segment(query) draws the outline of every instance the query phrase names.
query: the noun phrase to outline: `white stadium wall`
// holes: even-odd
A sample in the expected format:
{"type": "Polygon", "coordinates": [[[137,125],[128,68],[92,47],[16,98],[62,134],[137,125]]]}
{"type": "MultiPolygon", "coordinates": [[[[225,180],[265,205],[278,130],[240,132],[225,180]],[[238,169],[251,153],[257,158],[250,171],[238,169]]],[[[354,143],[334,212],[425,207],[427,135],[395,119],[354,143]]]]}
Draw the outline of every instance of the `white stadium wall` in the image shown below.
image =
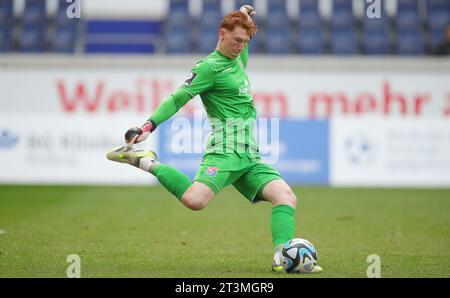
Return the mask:
{"type": "MultiPolygon", "coordinates": [[[[344,186],[409,186],[450,187],[450,62],[446,60],[424,59],[382,59],[358,58],[350,59],[316,58],[312,59],[251,57],[249,68],[250,84],[260,117],[277,117],[282,121],[325,122],[324,142],[316,142],[328,146],[328,155],[320,158],[323,172],[318,180],[302,180],[302,175],[291,179],[292,183],[308,182],[344,186]]],[[[109,163],[104,156],[107,149],[122,142],[123,133],[129,126],[141,124],[162,101],[183,82],[192,67],[201,57],[169,57],[133,58],[90,57],[69,59],[62,57],[10,57],[0,58],[0,162],[1,166],[0,183],[87,183],[138,184],[155,183],[154,179],[124,165],[109,163]]],[[[197,97],[184,108],[181,115],[192,115],[203,107],[197,97]]],[[[157,132],[146,145],[157,148],[161,136],[157,132]]],[[[289,148],[286,158],[303,148],[289,148]]],[[[288,138],[302,138],[294,134],[288,138]]]]}
{"type": "MultiPolygon", "coordinates": [[[[60,114],[29,112],[19,113],[0,113],[0,128],[2,135],[0,150],[1,154],[0,159],[1,168],[0,175],[1,183],[17,183],[72,184],[140,184],[155,183],[156,179],[149,175],[145,175],[128,166],[121,164],[113,164],[106,159],[106,150],[123,143],[122,132],[134,120],[132,117],[97,115],[98,116],[80,115],[74,117],[60,114]]],[[[150,138],[146,145],[154,148],[158,147],[157,138],[150,138]]]]}

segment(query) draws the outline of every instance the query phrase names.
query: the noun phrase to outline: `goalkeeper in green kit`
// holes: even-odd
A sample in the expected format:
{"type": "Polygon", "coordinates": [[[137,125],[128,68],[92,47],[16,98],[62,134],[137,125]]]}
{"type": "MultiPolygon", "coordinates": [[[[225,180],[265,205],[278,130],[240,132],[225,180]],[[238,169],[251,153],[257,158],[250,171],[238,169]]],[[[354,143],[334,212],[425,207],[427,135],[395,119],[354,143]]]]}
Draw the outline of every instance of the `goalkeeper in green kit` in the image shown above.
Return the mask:
{"type": "MultiPolygon", "coordinates": [[[[117,147],[108,152],[107,158],[113,161],[130,164],[154,175],[162,185],[187,207],[193,210],[204,209],[221,189],[231,184],[245,197],[251,202],[268,201],[273,204],[271,219],[271,230],[275,252],[271,269],[275,271],[284,271],[287,264],[281,253],[283,245],[294,237],[295,221],[296,196],[277,170],[261,161],[257,145],[253,133],[253,124],[256,120],[256,112],[251,94],[249,79],[246,72],[248,53],[248,43],[257,30],[252,18],[256,13],[250,5],[244,5],[237,11],[232,12],[225,16],[220,26],[218,44],[213,52],[195,66],[182,86],[167,98],[141,127],[130,128],[125,134],[126,146],[117,147]],[[142,141],[162,123],[170,118],[191,99],[199,94],[208,116],[212,129],[202,162],[193,181],[180,171],[159,161],[154,151],[133,149],[132,145],[142,141]]],[[[319,272],[323,270],[318,266],[314,266],[311,272],[319,272]]]]}

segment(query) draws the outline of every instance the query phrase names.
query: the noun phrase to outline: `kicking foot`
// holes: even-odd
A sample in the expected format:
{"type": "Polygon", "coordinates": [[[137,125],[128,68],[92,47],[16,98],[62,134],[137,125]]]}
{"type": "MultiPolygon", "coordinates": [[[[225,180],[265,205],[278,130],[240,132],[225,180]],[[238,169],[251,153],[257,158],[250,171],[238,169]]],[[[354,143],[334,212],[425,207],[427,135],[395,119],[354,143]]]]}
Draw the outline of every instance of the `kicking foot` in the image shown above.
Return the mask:
{"type": "Polygon", "coordinates": [[[319,273],[323,271],[322,267],[318,265],[315,265],[310,271],[306,272],[303,273],[319,273]]]}
{"type": "Polygon", "coordinates": [[[277,247],[275,252],[274,257],[272,264],[272,271],[276,272],[280,272],[285,271],[287,264],[287,262],[282,254],[282,250],[283,246],[281,245],[277,247]]]}
{"type": "Polygon", "coordinates": [[[152,165],[156,164],[158,160],[156,152],[150,150],[146,150],[129,148],[128,146],[124,145],[125,146],[120,146],[113,148],[108,152],[106,156],[109,160],[118,162],[122,163],[126,163],[140,168],[148,172],[152,165]]]}

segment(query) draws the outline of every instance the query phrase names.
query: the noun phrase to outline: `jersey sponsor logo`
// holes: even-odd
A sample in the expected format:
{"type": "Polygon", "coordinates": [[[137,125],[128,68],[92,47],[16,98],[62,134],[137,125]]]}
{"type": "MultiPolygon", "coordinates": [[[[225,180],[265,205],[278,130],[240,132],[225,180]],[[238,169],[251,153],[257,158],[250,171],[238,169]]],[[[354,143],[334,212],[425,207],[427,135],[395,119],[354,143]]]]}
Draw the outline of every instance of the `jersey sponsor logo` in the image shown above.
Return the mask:
{"type": "Polygon", "coordinates": [[[207,175],[211,177],[216,177],[217,175],[217,173],[219,169],[215,167],[208,166],[206,172],[207,175]]]}
{"type": "Polygon", "coordinates": [[[195,78],[197,75],[196,73],[192,72],[191,72],[187,78],[185,80],[183,84],[183,86],[189,86],[195,78]]]}
{"type": "Polygon", "coordinates": [[[239,90],[239,95],[249,95],[250,93],[250,85],[248,80],[245,80],[244,82],[244,86],[240,87],[239,90]]]}

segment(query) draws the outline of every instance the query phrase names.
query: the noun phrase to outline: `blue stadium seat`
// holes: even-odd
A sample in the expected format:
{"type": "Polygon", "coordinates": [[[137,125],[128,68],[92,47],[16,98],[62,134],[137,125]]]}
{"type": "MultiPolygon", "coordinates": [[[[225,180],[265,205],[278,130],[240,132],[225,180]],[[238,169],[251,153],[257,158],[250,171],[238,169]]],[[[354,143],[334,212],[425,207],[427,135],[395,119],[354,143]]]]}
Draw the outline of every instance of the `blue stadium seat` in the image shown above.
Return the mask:
{"type": "Polygon", "coordinates": [[[289,31],[289,19],[288,19],[286,11],[276,10],[272,12],[271,12],[269,17],[266,20],[266,29],[269,30],[284,30],[289,31]]]}
{"type": "Polygon", "coordinates": [[[84,50],[86,53],[95,54],[99,53],[100,54],[145,54],[145,55],[149,54],[153,54],[156,52],[157,44],[155,43],[128,44],[120,43],[96,43],[98,44],[90,43],[86,43],[84,50]]]}
{"type": "Polygon", "coordinates": [[[62,26],[55,29],[52,37],[51,46],[51,51],[58,53],[75,53],[75,48],[77,33],[75,27],[66,26],[62,26]]]}
{"type": "Polygon", "coordinates": [[[41,26],[23,26],[21,32],[18,42],[18,49],[23,52],[43,52],[45,49],[45,27],[41,26]]]}
{"type": "Polygon", "coordinates": [[[286,15],[287,11],[286,0],[271,0],[269,1],[268,2],[268,13],[272,14],[274,12],[284,12],[286,15]]]}
{"type": "Polygon", "coordinates": [[[203,7],[202,5],[203,12],[210,11],[219,12],[217,13],[222,14],[221,11],[221,0],[203,0],[203,7]]]}
{"type": "Polygon", "coordinates": [[[86,33],[89,34],[160,34],[161,30],[161,22],[156,20],[140,19],[130,19],[126,20],[122,19],[89,19],[86,23],[86,33]]]}
{"type": "Polygon", "coordinates": [[[323,34],[319,27],[314,29],[300,29],[298,37],[298,49],[301,54],[312,55],[316,55],[323,54],[325,50],[325,46],[323,34]]]}
{"type": "MultiPolygon", "coordinates": [[[[381,9],[380,18],[369,18],[365,13],[363,19],[363,32],[362,45],[363,53],[367,55],[386,55],[391,54],[392,48],[389,35],[389,18],[386,12],[385,7],[385,1],[383,0],[381,2],[381,9]]],[[[372,4],[367,2],[365,5],[365,10],[372,4]]]]}
{"type": "Polygon", "coordinates": [[[284,54],[290,54],[291,52],[291,42],[289,32],[284,30],[270,30],[266,31],[266,52],[269,54],[273,54],[277,55],[284,54]]]}
{"type": "Polygon", "coordinates": [[[169,11],[179,10],[183,10],[187,12],[189,8],[188,5],[188,1],[184,0],[170,0],[169,5],[169,11]]]}
{"type": "Polygon", "coordinates": [[[13,9],[13,0],[0,0],[0,52],[7,52],[12,50],[13,38],[13,24],[14,20],[13,9]]]}
{"type": "Polygon", "coordinates": [[[59,6],[55,16],[54,19],[55,23],[63,25],[64,24],[68,24],[73,22],[70,22],[77,19],[71,19],[67,17],[67,13],[66,9],[62,6],[59,6]]]}
{"type": "Polygon", "coordinates": [[[74,5],[74,3],[67,2],[67,0],[59,0],[58,8],[56,12],[55,21],[57,25],[72,26],[79,26],[77,25],[81,22],[82,14],[80,19],[75,17],[69,18],[67,14],[69,13],[67,12],[74,13],[76,12],[74,11],[72,6],[69,10],[69,7],[74,5]]]}
{"type": "MultiPolygon", "coordinates": [[[[380,31],[384,32],[389,30],[389,17],[386,12],[385,7],[385,0],[381,0],[381,9],[380,18],[369,18],[366,13],[365,15],[364,13],[363,20],[363,28],[365,32],[380,32],[380,31]]],[[[372,4],[366,2],[364,9],[366,11],[369,6],[372,4]]]]}
{"type": "Polygon", "coordinates": [[[167,33],[166,38],[166,52],[169,54],[187,54],[191,52],[191,37],[190,30],[187,28],[183,28],[185,29],[175,30],[171,31],[167,33]]]}
{"type": "Polygon", "coordinates": [[[251,40],[249,43],[249,47],[251,52],[254,53],[264,53],[266,50],[265,43],[266,45],[266,37],[264,31],[259,30],[256,34],[251,40]]]}
{"type": "Polygon", "coordinates": [[[42,26],[46,24],[46,1],[44,0],[27,0],[25,4],[25,9],[22,18],[22,23],[27,26],[30,25],[42,26]]]}
{"type": "Polygon", "coordinates": [[[76,18],[69,18],[67,15],[67,9],[73,3],[69,3],[64,0],[59,0],[58,6],[54,20],[54,31],[51,37],[51,46],[50,48],[52,52],[61,53],[74,53],[75,51],[76,42],[78,38],[80,19],[76,18]]]}
{"type": "Polygon", "coordinates": [[[332,54],[337,55],[353,55],[358,53],[358,49],[355,31],[353,29],[349,29],[351,30],[336,31],[332,33],[331,46],[331,50],[332,54]]]}
{"type": "Polygon", "coordinates": [[[407,32],[403,32],[402,34],[398,34],[397,39],[397,50],[399,55],[422,55],[424,52],[424,42],[422,34],[418,31],[411,31],[407,32]]]}
{"type": "Polygon", "coordinates": [[[377,31],[365,32],[364,37],[363,47],[365,55],[387,55],[391,53],[391,49],[388,30],[384,31],[377,31]]]}
{"type": "Polygon", "coordinates": [[[402,32],[407,31],[417,31],[420,27],[420,19],[419,14],[417,10],[407,10],[403,11],[398,11],[396,16],[396,20],[397,30],[402,32]]]}
{"type": "Polygon", "coordinates": [[[395,24],[397,32],[397,37],[405,33],[412,33],[416,32],[421,29],[422,22],[420,15],[419,10],[418,0],[397,0],[397,12],[395,18],[395,24]]]}
{"type": "MultiPolygon", "coordinates": [[[[389,27],[389,17],[386,12],[385,7],[385,0],[380,0],[381,8],[380,17],[370,18],[364,13],[363,20],[363,32],[362,45],[363,53],[367,55],[386,55],[391,54],[392,47],[389,35],[390,28],[389,27]]],[[[366,2],[364,9],[366,10],[372,3],[366,2]]]]}
{"type": "Polygon", "coordinates": [[[309,10],[315,11],[319,11],[318,1],[316,0],[300,0],[299,5],[300,12],[311,11],[309,10]]]}
{"type": "Polygon", "coordinates": [[[306,10],[300,10],[299,15],[299,19],[298,23],[299,29],[310,29],[321,28],[322,26],[322,20],[319,11],[313,9],[310,9],[306,10]]]}
{"type": "Polygon", "coordinates": [[[340,9],[342,10],[337,10],[333,12],[333,14],[331,18],[331,26],[332,30],[351,30],[354,28],[355,24],[355,17],[352,11],[353,10],[340,9]]]}
{"type": "Polygon", "coordinates": [[[62,6],[60,6],[57,11],[54,20],[55,26],[60,27],[60,26],[69,27],[78,27],[81,21],[77,18],[68,18],[67,16],[67,12],[66,7],[62,6]]]}
{"type": "Polygon", "coordinates": [[[219,26],[222,19],[222,15],[219,11],[209,10],[210,11],[205,11],[202,15],[199,21],[200,26],[201,30],[212,31],[218,32],[217,31],[219,26]]]}
{"type": "Polygon", "coordinates": [[[428,21],[429,29],[433,31],[442,30],[444,30],[445,27],[450,24],[450,15],[449,11],[445,10],[430,10],[432,11],[428,11],[428,21]]]}
{"type": "Polygon", "coordinates": [[[198,51],[203,54],[208,54],[215,50],[218,40],[218,35],[217,31],[200,31],[200,37],[197,42],[198,46],[198,51]]]}
{"type": "MultiPolygon", "coordinates": [[[[387,0],[380,0],[380,9],[381,7],[380,15],[381,19],[389,19],[389,16],[387,15],[385,5],[386,7],[386,1],[389,1],[387,0]]],[[[370,2],[364,1],[364,13],[365,11],[366,12],[369,7],[372,8],[373,6],[373,2],[370,2]]],[[[372,20],[379,20],[379,18],[377,18],[369,19],[367,14],[365,13],[363,15],[363,16],[365,19],[372,20]]],[[[375,7],[377,7],[376,5],[375,7]]]]}
{"type": "Polygon", "coordinates": [[[4,27],[0,26],[0,52],[7,52],[12,50],[12,28],[10,27],[4,27]]]}
{"type": "Polygon", "coordinates": [[[143,54],[152,54],[159,50],[163,44],[161,41],[161,22],[147,19],[129,19],[131,20],[115,19],[111,20],[105,19],[90,19],[86,21],[85,32],[85,42],[84,47],[86,53],[115,53],[120,54],[124,53],[143,54]]]}
{"type": "Polygon", "coordinates": [[[235,6],[234,6],[236,10],[240,8],[241,6],[246,5],[250,5],[254,7],[255,7],[254,5],[254,1],[252,0],[235,0],[235,6]]]}
{"type": "Polygon", "coordinates": [[[435,50],[439,44],[445,39],[444,30],[436,30],[434,31],[430,31],[428,37],[428,44],[430,48],[430,49],[435,50]]]}
{"type": "Polygon", "coordinates": [[[427,0],[427,9],[430,10],[448,10],[450,7],[450,1],[448,0],[427,0]]]}
{"type": "Polygon", "coordinates": [[[12,23],[13,19],[13,8],[12,1],[8,0],[6,1],[4,0],[0,0],[0,26],[5,25],[9,25],[12,23]]]}
{"type": "Polygon", "coordinates": [[[333,12],[340,10],[352,11],[352,0],[333,0],[332,5],[333,3],[333,12]]]}
{"type": "Polygon", "coordinates": [[[364,31],[368,32],[373,32],[384,31],[389,30],[389,20],[387,16],[383,16],[380,18],[376,18],[370,19],[366,17],[363,18],[363,27],[364,31]]]}
{"type": "Polygon", "coordinates": [[[58,0],[58,10],[68,10],[66,9],[74,3],[67,2],[67,0],[58,0]]]}
{"type": "Polygon", "coordinates": [[[189,12],[183,9],[175,9],[172,11],[170,11],[166,19],[166,27],[169,28],[184,28],[189,27],[191,23],[190,20],[189,12]]]}
{"type": "Polygon", "coordinates": [[[418,10],[418,0],[397,0],[397,11],[406,10],[418,10]]]}

